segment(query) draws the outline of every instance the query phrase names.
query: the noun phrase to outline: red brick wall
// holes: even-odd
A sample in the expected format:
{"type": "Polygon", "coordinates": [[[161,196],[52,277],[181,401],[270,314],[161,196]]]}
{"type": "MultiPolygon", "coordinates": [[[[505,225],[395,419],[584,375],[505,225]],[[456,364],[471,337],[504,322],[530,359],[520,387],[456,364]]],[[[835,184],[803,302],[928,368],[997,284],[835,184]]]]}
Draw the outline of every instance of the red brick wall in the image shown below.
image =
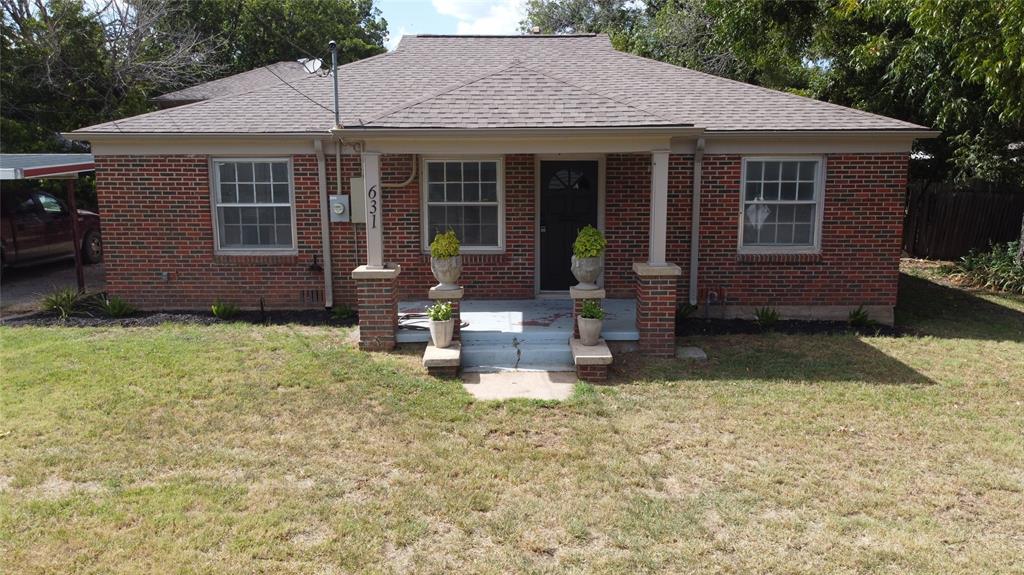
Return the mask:
{"type": "Polygon", "coordinates": [[[821,255],[771,256],[741,256],[737,254],[741,166],[741,157],[736,155],[709,155],[704,158],[702,184],[699,297],[703,303],[708,290],[713,290],[729,304],[758,305],[895,305],[908,158],[906,154],[880,154],[830,155],[826,157],[826,179],[821,247],[821,255]]]}
{"type": "Polygon", "coordinates": [[[303,290],[322,291],[323,273],[308,269],[315,255],[320,256],[316,156],[295,156],[294,163],[298,255],[284,256],[215,256],[209,193],[208,157],[193,155],[170,156],[97,156],[97,189],[104,243],[107,290],[143,308],[184,309],[207,309],[214,300],[221,299],[248,308],[258,307],[261,296],[269,308],[318,307],[303,302],[303,290]],[[163,271],[169,275],[166,281],[160,276],[163,271]]]}

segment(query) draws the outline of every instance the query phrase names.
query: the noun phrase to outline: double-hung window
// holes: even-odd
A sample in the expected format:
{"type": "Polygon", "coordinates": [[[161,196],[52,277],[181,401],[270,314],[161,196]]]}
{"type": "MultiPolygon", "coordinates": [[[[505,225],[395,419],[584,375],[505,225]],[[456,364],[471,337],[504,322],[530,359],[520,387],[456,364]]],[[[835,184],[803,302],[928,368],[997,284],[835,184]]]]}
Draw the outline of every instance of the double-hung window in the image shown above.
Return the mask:
{"type": "Polygon", "coordinates": [[[487,251],[503,249],[503,238],[501,206],[502,195],[501,182],[501,160],[425,160],[424,202],[425,206],[424,243],[426,248],[437,234],[452,230],[456,233],[464,251],[487,251]]]}
{"type": "Polygon", "coordinates": [[[218,251],[268,251],[295,251],[295,224],[294,201],[290,164],[287,159],[259,159],[218,159],[213,161],[214,177],[214,213],[217,247],[218,251]]]}
{"type": "Polygon", "coordinates": [[[820,228],[823,192],[822,179],[822,161],[818,158],[746,158],[743,164],[742,208],[739,246],[740,252],[753,253],[776,252],[802,253],[818,251],[820,244],[820,228]]]}

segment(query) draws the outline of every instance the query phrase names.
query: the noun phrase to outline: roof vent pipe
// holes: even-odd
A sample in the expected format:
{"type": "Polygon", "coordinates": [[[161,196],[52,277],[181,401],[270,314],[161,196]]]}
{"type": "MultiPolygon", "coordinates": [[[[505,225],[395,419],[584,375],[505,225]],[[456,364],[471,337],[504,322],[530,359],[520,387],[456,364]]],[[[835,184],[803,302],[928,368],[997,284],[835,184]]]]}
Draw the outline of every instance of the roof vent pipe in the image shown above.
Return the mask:
{"type": "Polygon", "coordinates": [[[332,40],[329,42],[329,46],[331,53],[332,63],[331,72],[333,77],[334,97],[335,128],[341,128],[340,119],[339,94],[339,90],[337,68],[337,45],[336,41],[332,40]]]}

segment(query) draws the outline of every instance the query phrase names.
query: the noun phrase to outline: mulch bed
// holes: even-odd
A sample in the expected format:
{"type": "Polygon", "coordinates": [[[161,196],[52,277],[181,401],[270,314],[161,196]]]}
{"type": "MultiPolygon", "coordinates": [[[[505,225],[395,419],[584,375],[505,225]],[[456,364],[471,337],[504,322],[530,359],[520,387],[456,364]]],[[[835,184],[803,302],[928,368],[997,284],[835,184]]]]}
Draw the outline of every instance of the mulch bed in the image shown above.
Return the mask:
{"type": "Polygon", "coordinates": [[[55,313],[41,312],[0,320],[0,324],[10,326],[120,327],[146,327],[169,323],[200,325],[235,322],[264,325],[279,325],[292,324],[312,326],[336,326],[341,327],[355,325],[358,320],[354,317],[344,320],[336,320],[326,310],[279,310],[266,312],[254,311],[241,311],[229,320],[221,320],[208,313],[188,311],[139,312],[127,317],[119,318],[112,318],[87,312],[75,313],[64,319],[55,313]]]}
{"type": "Polygon", "coordinates": [[[866,336],[898,336],[904,333],[898,328],[882,325],[854,327],[843,321],[818,321],[784,320],[777,321],[768,330],[752,320],[736,319],[707,319],[691,317],[676,322],[676,336],[701,335],[760,334],[768,332],[801,335],[832,334],[844,334],[853,333],[866,336]]]}

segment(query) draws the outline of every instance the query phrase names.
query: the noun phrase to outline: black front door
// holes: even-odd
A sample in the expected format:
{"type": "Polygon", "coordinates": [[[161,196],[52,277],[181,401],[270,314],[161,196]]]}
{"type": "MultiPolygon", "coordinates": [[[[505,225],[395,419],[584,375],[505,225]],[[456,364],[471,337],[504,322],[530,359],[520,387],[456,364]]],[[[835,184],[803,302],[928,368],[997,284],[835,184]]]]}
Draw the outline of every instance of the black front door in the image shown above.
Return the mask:
{"type": "Polygon", "coordinates": [[[598,210],[598,163],[594,161],[542,161],[540,173],[540,289],[546,291],[557,291],[566,290],[576,283],[570,269],[573,243],[579,230],[587,225],[597,226],[598,210]]]}

